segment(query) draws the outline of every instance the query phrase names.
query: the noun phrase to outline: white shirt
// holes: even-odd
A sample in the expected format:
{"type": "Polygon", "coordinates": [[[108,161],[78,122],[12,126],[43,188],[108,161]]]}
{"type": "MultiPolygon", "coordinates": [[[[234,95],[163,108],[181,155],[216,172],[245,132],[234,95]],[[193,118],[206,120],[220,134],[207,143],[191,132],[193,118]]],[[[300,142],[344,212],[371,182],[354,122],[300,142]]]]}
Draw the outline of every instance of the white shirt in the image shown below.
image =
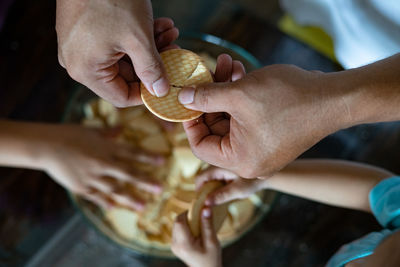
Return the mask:
{"type": "Polygon", "coordinates": [[[297,23],[304,25],[312,25],[322,27],[332,38],[334,43],[335,55],[344,68],[353,68],[365,65],[390,56],[400,52],[400,0],[281,0],[281,4],[286,11],[293,16],[297,23]]]}

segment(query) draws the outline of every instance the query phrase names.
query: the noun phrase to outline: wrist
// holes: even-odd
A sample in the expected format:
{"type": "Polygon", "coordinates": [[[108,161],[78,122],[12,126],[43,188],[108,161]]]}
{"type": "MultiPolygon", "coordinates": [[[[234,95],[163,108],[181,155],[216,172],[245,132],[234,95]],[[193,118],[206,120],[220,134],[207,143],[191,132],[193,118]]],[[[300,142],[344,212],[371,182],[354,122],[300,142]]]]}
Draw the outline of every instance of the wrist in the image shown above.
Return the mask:
{"type": "Polygon", "coordinates": [[[52,129],[56,127],[56,125],[32,124],[29,130],[32,133],[26,137],[26,145],[27,151],[26,155],[29,159],[29,161],[32,165],[31,168],[33,168],[44,171],[48,171],[48,166],[51,158],[53,158],[53,152],[56,148],[57,145],[55,141],[57,137],[55,133],[52,129]]]}
{"type": "Polygon", "coordinates": [[[368,101],[366,93],[366,89],[363,85],[363,81],[355,75],[356,69],[334,73],[327,74],[327,79],[326,84],[330,84],[329,91],[329,105],[332,111],[333,119],[334,117],[332,126],[335,127],[335,130],[339,130],[351,127],[359,124],[366,123],[370,120],[369,118],[373,112],[374,108],[368,104],[368,101]]]}
{"type": "Polygon", "coordinates": [[[334,73],[326,74],[326,84],[331,86],[330,91],[332,106],[336,106],[335,112],[337,117],[337,127],[341,129],[365,123],[371,123],[389,121],[400,120],[400,110],[397,105],[400,101],[400,92],[398,70],[400,67],[400,54],[384,60],[363,67],[334,73]]]}
{"type": "Polygon", "coordinates": [[[35,152],[36,156],[35,162],[37,167],[41,170],[47,172],[52,168],[53,164],[58,158],[57,154],[64,150],[62,146],[65,144],[66,140],[64,132],[62,128],[59,128],[64,126],[60,125],[48,125],[40,125],[38,130],[39,134],[35,136],[32,146],[35,152]]]}

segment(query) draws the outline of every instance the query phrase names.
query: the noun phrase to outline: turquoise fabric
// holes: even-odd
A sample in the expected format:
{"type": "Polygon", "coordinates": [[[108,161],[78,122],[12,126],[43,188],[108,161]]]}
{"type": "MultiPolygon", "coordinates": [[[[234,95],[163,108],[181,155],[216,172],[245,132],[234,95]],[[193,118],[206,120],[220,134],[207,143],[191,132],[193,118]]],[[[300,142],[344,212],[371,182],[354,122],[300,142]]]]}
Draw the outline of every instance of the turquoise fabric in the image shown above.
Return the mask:
{"type": "Polygon", "coordinates": [[[370,206],[373,213],[377,220],[385,229],[379,232],[373,232],[361,238],[343,246],[339,250],[327,263],[327,267],[341,267],[351,261],[371,255],[377,246],[388,236],[400,228],[400,177],[397,176],[383,180],[379,183],[370,191],[369,198],[370,206]]]}

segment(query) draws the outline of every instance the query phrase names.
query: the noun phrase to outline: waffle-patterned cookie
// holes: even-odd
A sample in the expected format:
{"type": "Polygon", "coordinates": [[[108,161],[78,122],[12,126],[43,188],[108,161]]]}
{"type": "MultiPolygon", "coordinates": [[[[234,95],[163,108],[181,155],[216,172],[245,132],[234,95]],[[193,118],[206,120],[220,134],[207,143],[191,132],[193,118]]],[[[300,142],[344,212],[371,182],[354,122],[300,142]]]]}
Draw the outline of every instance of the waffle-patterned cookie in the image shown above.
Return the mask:
{"type": "Polygon", "coordinates": [[[178,101],[178,92],[185,86],[193,86],[211,82],[213,81],[210,71],[208,70],[200,56],[190,51],[182,49],[173,49],[160,53],[161,57],[165,67],[170,84],[170,89],[169,94],[161,98],[151,95],[145,87],[143,83],[141,83],[141,96],[144,103],[151,112],[157,116],[165,120],[175,122],[181,122],[195,119],[202,115],[202,112],[187,109],[178,101]]]}

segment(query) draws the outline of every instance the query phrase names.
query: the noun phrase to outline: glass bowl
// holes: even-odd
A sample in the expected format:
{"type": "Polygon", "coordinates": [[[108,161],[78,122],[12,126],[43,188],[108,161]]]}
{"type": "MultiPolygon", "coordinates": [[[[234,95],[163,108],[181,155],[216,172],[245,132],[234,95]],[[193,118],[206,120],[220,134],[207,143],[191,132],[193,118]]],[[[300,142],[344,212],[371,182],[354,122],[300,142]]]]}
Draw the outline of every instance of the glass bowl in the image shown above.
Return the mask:
{"type": "Polygon", "coordinates": [[[252,55],[247,51],[241,47],[230,42],[215,36],[207,34],[192,32],[187,32],[182,34],[176,42],[182,48],[187,49],[193,51],[197,53],[201,52],[205,52],[211,56],[216,58],[221,54],[225,53],[230,55],[234,60],[238,60],[242,62],[247,72],[257,69],[262,67],[261,63],[252,55]]]}
{"type": "MultiPolygon", "coordinates": [[[[104,237],[131,253],[145,257],[154,257],[168,259],[175,258],[174,254],[168,249],[163,249],[145,246],[135,241],[129,241],[118,235],[104,218],[102,210],[93,204],[69,192],[70,198],[75,207],[83,216],[91,227],[98,231],[104,237]]],[[[214,36],[200,33],[189,33],[182,34],[180,38],[176,43],[183,48],[196,52],[205,52],[212,57],[216,58],[220,54],[225,53],[231,55],[233,59],[241,61],[245,67],[247,72],[259,68],[261,65],[256,58],[243,49],[231,43],[214,36]]],[[[97,96],[84,86],[80,85],[75,90],[67,106],[63,119],[64,122],[73,123],[80,123],[84,116],[83,107],[89,101],[97,96]]],[[[227,242],[223,242],[223,247],[235,242],[253,228],[269,211],[276,197],[276,193],[271,191],[265,191],[262,195],[260,204],[256,206],[252,217],[242,229],[237,233],[235,237],[227,242]]]]}

